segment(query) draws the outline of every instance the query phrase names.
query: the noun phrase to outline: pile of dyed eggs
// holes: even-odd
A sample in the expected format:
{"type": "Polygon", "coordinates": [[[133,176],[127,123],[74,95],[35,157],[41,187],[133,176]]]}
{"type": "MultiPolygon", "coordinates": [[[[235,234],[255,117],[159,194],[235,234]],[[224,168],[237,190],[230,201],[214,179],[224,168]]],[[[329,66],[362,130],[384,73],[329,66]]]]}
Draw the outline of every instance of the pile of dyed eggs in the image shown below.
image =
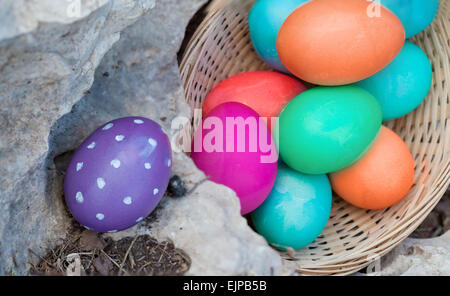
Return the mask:
{"type": "MultiPolygon", "coordinates": [[[[432,68],[426,54],[411,42],[405,40],[426,28],[432,21],[438,9],[438,0],[381,0],[381,6],[365,0],[258,0],[249,14],[250,35],[256,51],[264,61],[278,71],[257,71],[238,74],[219,83],[208,95],[203,105],[203,121],[193,137],[191,158],[210,180],[227,186],[235,191],[240,200],[242,215],[250,213],[256,230],[275,247],[299,249],[309,245],[322,232],[329,218],[332,204],[332,191],[355,206],[366,209],[384,209],[402,200],[413,185],[415,164],[408,147],[398,135],[382,125],[382,121],[398,118],[414,110],[426,97],[432,82],[432,68]],[[304,83],[315,86],[307,88],[304,83]]],[[[66,204],[76,220],[86,228],[99,232],[114,232],[126,229],[140,222],[154,210],[167,188],[172,164],[170,141],[159,125],[150,119],[139,117],[125,117],[105,123],[90,135],[74,153],[66,173],[64,188],[66,204]]]]}
{"type": "Polygon", "coordinates": [[[365,209],[379,210],[387,208],[401,201],[413,186],[415,171],[414,160],[405,142],[391,130],[383,126],[381,122],[401,117],[417,108],[428,94],[432,83],[432,66],[425,53],[417,46],[406,39],[424,30],[434,20],[439,4],[438,0],[384,0],[372,2],[365,0],[258,0],[249,13],[250,36],[256,52],[269,65],[277,71],[259,71],[240,73],[217,84],[207,96],[203,105],[203,122],[194,135],[191,156],[195,164],[214,182],[225,185],[234,190],[239,198],[243,215],[250,213],[255,228],[273,246],[283,250],[287,248],[300,249],[313,242],[323,230],[329,218],[332,205],[332,191],[352,205],[365,209]]]}

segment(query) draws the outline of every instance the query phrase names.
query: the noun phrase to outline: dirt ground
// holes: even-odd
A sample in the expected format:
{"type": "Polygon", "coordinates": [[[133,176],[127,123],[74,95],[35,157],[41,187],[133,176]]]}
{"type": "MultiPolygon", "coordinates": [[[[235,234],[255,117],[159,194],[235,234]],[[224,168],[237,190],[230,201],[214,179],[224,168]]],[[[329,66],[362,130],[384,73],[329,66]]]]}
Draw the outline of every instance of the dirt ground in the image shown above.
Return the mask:
{"type": "Polygon", "coordinates": [[[167,241],[159,242],[153,238],[147,235],[137,236],[133,238],[129,237],[120,240],[116,242],[109,238],[105,238],[98,234],[92,231],[84,230],[85,231],[72,233],[66,241],[41,258],[40,264],[31,267],[30,275],[49,275],[53,276],[64,275],[98,276],[137,275],[144,275],[148,276],[155,275],[161,276],[182,275],[189,270],[191,260],[182,250],[175,248],[173,244],[167,241]]]}
{"type": "MultiPolygon", "coordinates": [[[[143,275],[149,276],[154,275],[162,276],[183,275],[189,270],[191,263],[189,256],[182,250],[175,247],[173,243],[169,241],[160,242],[148,235],[124,238],[118,241],[114,241],[108,236],[85,229],[74,220],[72,226],[64,242],[48,252],[43,258],[39,256],[30,250],[30,256],[38,258],[39,263],[35,265],[31,264],[30,275],[46,275],[50,276],[69,275],[92,276],[143,275]]],[[[181,198],[186,192],[184,182],[176,175],[170,179],[165,198],[181,198]]],[[[161,209],[159,205],[141,224],[146,227],[151,228],[152,223],[157,219],[161,209]]]]}

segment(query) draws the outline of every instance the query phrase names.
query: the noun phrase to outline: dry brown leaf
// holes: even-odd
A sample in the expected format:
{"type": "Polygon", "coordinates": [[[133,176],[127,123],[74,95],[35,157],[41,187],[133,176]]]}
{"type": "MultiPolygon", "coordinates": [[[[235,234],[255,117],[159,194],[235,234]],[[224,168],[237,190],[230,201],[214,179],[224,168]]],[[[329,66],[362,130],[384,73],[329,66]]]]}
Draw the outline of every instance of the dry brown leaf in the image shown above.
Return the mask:
{"type": "Polygon", "coordinates": [[[110,275],[110,271],[113,270],[113,265],[111,261],[102,253],[100,253],[100,255],[96,258],[93,260],[93,264],[98,273],[103,276],[107,276],[110,275]]]}
{"type": "Polygon", "coordinates": [[[79,242],[79,244],[80,250],[85,251],[92,251],[96,249],[102,249],[105,247],[105,243],[101,240],[96,232],[88,230],[85,230],[81,235],[79,242]]]}

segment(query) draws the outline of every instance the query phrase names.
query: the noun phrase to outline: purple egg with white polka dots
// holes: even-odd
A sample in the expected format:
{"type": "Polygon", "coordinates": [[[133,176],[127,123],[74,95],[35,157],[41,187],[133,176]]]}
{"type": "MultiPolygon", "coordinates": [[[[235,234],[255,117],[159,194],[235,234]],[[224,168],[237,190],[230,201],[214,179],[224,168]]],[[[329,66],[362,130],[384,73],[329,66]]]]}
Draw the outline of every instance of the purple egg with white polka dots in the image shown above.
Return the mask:
{"type": "Polygon", "coordinates": [[[170,142],[160,125],[149,119],[141,117],[127,117],[114,120],[103,125],[88,137],[75,152],[67,169],[64,186],[65,198],[67,205],[75,219],[86,228],[99,232],[115,232],[126,229],[140,222],[152,212],[158,204],[167,188],[170,176],[171,166],[171,153],[170,142]]]}

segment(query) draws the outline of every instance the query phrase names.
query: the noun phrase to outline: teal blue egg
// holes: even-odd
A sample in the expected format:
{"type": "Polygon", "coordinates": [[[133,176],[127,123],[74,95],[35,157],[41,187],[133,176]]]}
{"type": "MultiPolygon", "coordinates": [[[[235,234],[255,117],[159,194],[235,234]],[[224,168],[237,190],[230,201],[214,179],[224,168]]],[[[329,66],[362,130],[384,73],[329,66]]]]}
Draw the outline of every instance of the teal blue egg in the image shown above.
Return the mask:
{"type": "Polygon", "coordinates": [[[419,33],[431,24],[437,13],[439,6],[439,0],[381,0],[380,3],[387,8],[393,12],[401,21],[405,29],[406,37],[407,39],[419,33]]]}
{"type": "Polygon", "coordinates": [[[277,70],[288,73],[288,71],[280,60],[276,48],[276,40],[280,29],[283,23],[290,14],[299,6],[309,1],[310,0],[258,0],[251,9],[248,20],[249,24],[250,36],[255,49],[259,56],[269,65],[277,70]]]}
{"type": "Polygon", "coordinates": [[[322,232],[330,216],[332,201],[332,192],[329,180],[325,174],[321,175],[309,175],[298,172],[291,169],[281,162],[279,162],[277,175],[274,187],[264,203],[251,214],[254,225],[258,233],[262,235],[273,246],[279,249],[284,250],[288,247],[295,249],[300,249],[312,243],[322,232]]]}
{"type": "Polygon", "coordinates": [[[384,69],[370,77],[355,84],[371,93],[377,99],[382,108],[383,120],[391,120],[402,116],[412,111],[419,106],[426,97],[431,87],[432,81],[432,66],[426,54],[417,46],[410,41],[406,41],[402,49],[395,59],[384,69]]]}

